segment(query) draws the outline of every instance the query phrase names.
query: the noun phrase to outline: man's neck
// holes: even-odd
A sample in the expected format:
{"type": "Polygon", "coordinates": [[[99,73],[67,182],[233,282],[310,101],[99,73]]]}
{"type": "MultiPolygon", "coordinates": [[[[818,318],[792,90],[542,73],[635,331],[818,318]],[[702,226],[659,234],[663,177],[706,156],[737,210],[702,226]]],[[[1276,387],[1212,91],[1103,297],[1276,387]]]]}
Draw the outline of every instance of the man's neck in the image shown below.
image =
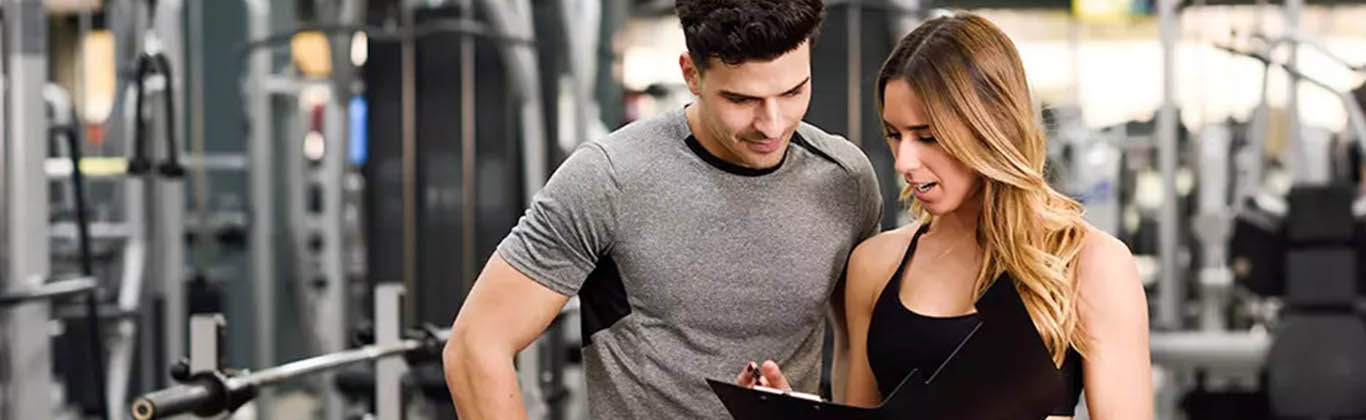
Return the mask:
{"type": "Polygon", "coordinates": [[[685,116],[691,133],[707,152],[715,156],[733,164],[740,165],[740,163],[727,158],[712,133],[701,119],[700,110],[701,105],[695,102],[685,107],[685,116]]]}

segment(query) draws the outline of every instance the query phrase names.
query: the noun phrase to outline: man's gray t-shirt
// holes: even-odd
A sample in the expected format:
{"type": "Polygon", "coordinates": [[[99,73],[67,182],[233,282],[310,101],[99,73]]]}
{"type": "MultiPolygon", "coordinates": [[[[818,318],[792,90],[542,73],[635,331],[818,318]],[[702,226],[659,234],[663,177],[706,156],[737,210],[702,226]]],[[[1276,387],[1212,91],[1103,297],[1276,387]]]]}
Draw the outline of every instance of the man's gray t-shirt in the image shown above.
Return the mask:
{"type": "Polygon", "coordinates": [[[879,231],[882,205],[873,170],[866,156],[852,143],[802,123],[779,166],[761,171],[730,164],[706,152],[692,136],[682,108],[623,128],[598,141],[582,145],[559,167],[496,252],[527,277],[562,295],[580,297],[584,339],[583,354],[592,419],[693,418],[728,418],[723,406],[705,383],[705,377],[731,382],[747,361],[777,360],[796,391],[817,392],[827,304],[855,244],[879,231]]]}

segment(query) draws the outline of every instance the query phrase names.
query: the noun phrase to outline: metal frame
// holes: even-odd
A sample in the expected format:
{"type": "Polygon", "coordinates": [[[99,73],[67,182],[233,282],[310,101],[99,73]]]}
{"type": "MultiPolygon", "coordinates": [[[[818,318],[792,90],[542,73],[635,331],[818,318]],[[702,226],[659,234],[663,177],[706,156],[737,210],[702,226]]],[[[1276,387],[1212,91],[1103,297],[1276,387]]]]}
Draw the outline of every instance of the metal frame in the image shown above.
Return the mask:
{"type": "MultiPolygon", "coordinates": [[[[319,127],[311,127],[313,110],[297,108],[285,111],[284,167],[287,193],[289,243],[295,262],[292,281],[296,286],[301,328],[308,336],[309,352],[333,352],[343,350],[347,343],[347,282],[343,262],[344,250],[342,240],[342,200],[347,144],[346,110],[339,94],[332,90],[335,85],[325,80],[298,81],[284,76],[273,75],[266,78],[270,82],[256,88],[266,90],[269,96],[292,99],[296,103],[309,90],[320,89],[328,94],[322,102],[322,121],[319,127]],[[310,162],[302,146],[308,132],[316,128],[324,141],[324,152],[320,161],[310,162]],[[318,212],[310,208],[313,187],[321,194],[321,207],[318,212]],[[315,250],[309,242],[315,237],[321,239],[320,246],[315,250]],[[315,280],[321,281],[321,290],[316,290],[315,280]]],[[[342,397],[330,387],[331,373],[324,375],[318,382],[322,395],[325,418],[342,417],[342,397]]],[[[273,121],[253,120],[253,124],[274,125],[273,121]]],[[[275,115],[273,107],[268,114],[275,115]]]]}
{"type": "MultiPolygon", "coordinates": [[[[63,235],[62,229],[51,229],[47,222],[47,180],[64,178],[67,174],[49,178],[46,135],[49,126],[39,90],[46,85],[46,33],[42,1],[16,0],[5,4],[7,16],[19,16],[7,28],[19,36],[8,36],[12,72],[8,79],[11,129],[6,136],[11,169],[6,178],[8,199],[19,205],[6,209],[7,243],[24,245],[8,248],[9,271],[5,277],[31,279],[10,284],[8,290],[23,289],[49,271],[49,238],[63,235]],[[19,277],[19,272],[32,274],[19,277]]],[[[123,197],[128,221],[107,234],[114,239],[126,238],[117,307],[124,312],[136,312],[145,291],[143,285],[149,274],[156,277],[150,284],[167,297],[163,329],[166,341],[158,343],[149,334],[142,335],[141,376],[150,379],[161,376],[157,352],[172,360],[184,354],[183,243],[183,187],[177,179],[126,178],[123,197]],[[157,264],[148,271],[149,243],[157,264]],[[151,229],[146,220],[159,220],[151,229]]],[[[3,320],[16,326],[5,330],[5,343],[14,343],[8,350],[9,371],[27,385],[6,393],[6,400],[15,402],[0,409],[2,417],[27,418],[51,418],[53,400],[47,395],[53,382],[47,369],[51,355],[46,327],[49,311],[43,303],[22,305],[3,320]]],[[[144,36],[146,8],[137,2],[114,2],[109,5],[112,25],[124,42],[120,52],[139,52],[145,47],[167,50],[172,76],[184,73],[180,45],[180,1],[163,1],[156,11],[158,26],[144,36]],[[168,36],[165,40],[155,37],[156,32],[168,36]]],[[[119,417],[123,397],[127,395],[137,323],[133,319],[120,318],[110,351],[106,410],[110,417],[119,417]]],[[[111,134],[130,139],[126,122],[135,113],[126,100],[131,90],[123,77],[111,124],[111,134]]],[[[166,89],[179,87],[179,77],[155,79],[166,89]]],[[[184,105],[178,96],[161,106],[183,111],[184,105]]],[[[152,325],[152,311],[143,311],[143,325],[152,325]]],[[[152,135],[167,136],[181,134],[152,131],[152,135]]],[[[155,92],[143,92],[156,100],[155,92]]]]}
{"type": "Polygon", "coordinates": [[[864,117],[862,109],[862,53],[861,49],[862,41],[861,25],[862,21],[862,3],[850,2],[845,5],[846,21],[846,45],[847,51],[846,74],[846,92],[848,141],[861,148],[863,144],[862,123],[864,117]]]}
{"type": "MultiPolygon", "coordinates": [[[[44,99],[51,112],[49,132],[60,137],[59,150],[51,151],[66,155],[72,170],[62,185],[62,205],[68,205],[75,210],[74,230],[78,253],[78,271],[83,276],[93,276],[92,258],[90,253],[91,241],[85,191],[86,182],[82,165],[82,138],[79,133],[79,122],[72,105],[70,94],[62,87],[49,81],[43,88],[44,99]]],[[[111,418],[111,404],[108,400],[105,335],[98,313],[98,285],[93,282],[85,295],[86,325],[87,338],[90,342],[89,353],[91,364],[91,382],[97,395],[97,402],[105,412],[103,418],[111,418]]],[[[47,173],[47,162],[44,161],[44,175],[47,173]]]]}
{"type": "Polygon", "coordinates": [[[1166,374],[1159,377],[1161,381],[1156,383],[1155,406],[1156,419],[1173,420],[1182,418],[1180,403],[1184,391],[1196,385],[1196,371],[1202,371],[1211,378],[1217,378],[1236,383],[1255,384],[1266,361],[1267,354],[1271,345],[1271,337],[1263,332],[1227,332],[1202,331],[1198,332],[1154,332],[1149,339],[1153,366],[1161,366],[1166,374]]]}
{"type": "MultiPolygon", "coordinates": [[[[122,269],[116,305],[120,311],[141,313],[138,319],[118,319],[110,345],[107,399],[111,418],[122,417],[135,356],[140,367],[137,376],[153,384],[171,380],[164,368],[165,362],[185,357],[188,323],[185,297],[184,248],[185,211],[183,182],[179,177],[159,176],[131,176],[123,179],[124,225],[122,230],[127,236],[121,255],[122,269]],[[161,296],[166,304],[160,319],[156,318],[158,312],[141,304],[154,296],[161,296]],[[139,326],[150,327],[159,322],[163,337],[138,332],[139,326]]],[[[162,89],[181,92],[185,70],[184,51],[181,44],[181,1],[167,1],[151,12],[155,26],[143,18],[148,13],[144,6],[136,2],[123,2],[111,6],[111,21],[123,23],[116,35],[132,45],[123,52],[134,58],[141,52],[163,52],[170,67],[170,77],[156,77],[124,84],[116,99],[115,113],[111,115],[111,133],[125,139],[126,154],[136,154],[133,147],[132,125],[121,124],[138,116],[135,83],[147,83],[142,99],[152,106],[168,107],[177,119],[184,118],[186,105],[182,96],[173,96],[171,103],[164,103],[162,89]]],[[[163,124],[150,124],[152,139],[147,139],[161,156],[169,156],[164,135],[184,138],[185,124],[174,120],[175,132],[165,132],[163,124]]],[[[185,144],[177,141],[177,149],[185,144]]]]}
{"type": "Polygon", "coordinates": [[[189,326],[190,340],[190,352],[188,360],[188,373],[193,374],[216,371],[220,365],[222,354],[222,331],[226,322],[221,314],[202,314],[191,317],[189,326]]]}
{"type": "MultiPolygon", "coordinates": [[[[343,200],[348,144],[347,94],[334,91],[330,100],[326,102],[323,125],[325,148],[321,166],[314,171],[312,180],[322,191],[322,212],[316,215],[316,223],[311,227],[323,238],[323,244],[314,257],[318,262],[320,274],[326,281],[326,285],[317,298],[321,300],[315,307],[317,313],[315,331],[319,339],[320,351],[331,352],[344,350],[348,343],[347,327],[350,323],[348,294],[349,284],[345,268],[345,244],[343,238],[343,200]]],[[[343,417],[343,398],[332,386],[332,377],[329,373],[322,382],[326,391],[323,395],[326,419],[343,417]]]]}
{"type": "MultiPolygon", "coordinates": [[[[1348,127],[1358,139],[1366,139],[1366,112],[1349,91],[1339,91],[1328,83],[1304,74],[1293,63],[1277,63],[1269,56],[1270,51],[1264,52],[1243,51],[1228,45],[1216,45],[1216,47],[1230,53],[1250,57],[1263,62],[1266,68],[1279,65],[1291,79],[1305,82],[1334,94],[1342,101],[1348,120],[1348,127]]],[[[1263,76],[1262,100],[1258,115],[1254,115],[1251,135],[1258,152],[1260,153],[1260,145],[1264,144],[1266,116],[1264,110],[1266,106],[1266,86],[1269,76],[1263,76]]],[[[1249,168],[1254,168],[1259,174],[1261,169],[1260,154],[1257,160],[1250,162],[1249,168]]],[[[1244,185],[1241,197],[1255,194],[1255,188],[1244,185]]],[[[1311,183],[1319,182],[1312,178],[1296,178],[1297,183],[1311,183]]],[[[1310,154],[1298,152],[1296,159],[1302,159],[1310,154]]],[[[1366,142],[1358,142],[1359,147],[1366,153],[1366,142]]],[[[1343,64],[1354,70],[1356,69],[1344,62],[1343,64]]],[[[1308,163],[1296,162],[1302,166],[1308,163]]]]}
{"type": "MultiPolygon", "coordinates": [[[[249,152],[254,194],[269,196],[275,192],[259,191],[255,180],[260,179],[275,189],[277,179],[285,180],[286,226],[281,233],[288,241],[271,241],[264,245],[253,244],[252,255],[273,253],[283,243],[289,247],[294,265],[289,280],[297,291],[295,306],[300,307],[301,328],[308,336],[308,352],[333,352],[342,350],[347,344],[348,279],[345,268],[345,245],[343,241],[343,193],[346,170],[347,130],[346,95],[334,91],[335,85],[327,80],[304,80],[268,73],[252,74],[243,91],[251,97],[260,96],[260,104],[252,106],[249,115],[253,130],[263,127],[262,138],[253,137],[252,147],[263,148],[249,152]],[[277,108],[274,101],[282,97],[295,105],[314,88],[324,92],[321,126],[313,127],[313,110],[296,107],[277,108]],[[312,129],[317,129],[324,143],[322,160],[312,161],[304,154],[303,141],[312,129]],[[274,155],[282,150],[284,157],[281,177],[263,174],[262,170],[273,171],[274,155]],[[314,188],[320,193],[321,208],[316,211],[311,208],[314,188]],[[277,140],[274,129],[283,125],[284,138],[277,140]],[[322,240],[316,249],[309,244],[314,237],[322,240]],[[276,124],[277,112],[284,114],[283,124],[276,124]],[[321,280],[321,290],[315,287],[314,280],[321,280]]],[[[268,272],[271,277],[254,279],[256,306],[274,305],[273,288],[283,286],[274,279],[275,260],[253,260],[254,270],[268,272]]],[[[327,419],[342,416],[344,405],[341,395],[331,388],[331,373],[326,373],[316,382],[323,404],[323,414],[327,419]]],[[[273,352],[276,318],[258,313],[256,339],[269,336],[273,352]]],[[[276,200],[253,198],[253,214],[273,214],[276,200]]],[[[257,226],[270,222],[258,216],[252,220],[253,230],[276,232],[275,226],[257,226]]],[[[273,363],[271,359],[257,359],[256,364],[263,366],[273,363]]],[[[261,407],[268,405],[269,396],[259,398],[261,407]]],[[[266,353],[258,341],[258,356],[266,353]]]]}
{"type": "MultiPolygon", "coordinates": [[[[139,311],[145,294],[144,283],[147,279],[147,268],[150,231],[148,224],[147,203],[147,181],[136,177],[124,178],[122,190],[127,237],[121,253],[122,266],[120,276],[121,280],[116,305],[122,311],[139,311]]],[[[153,310],[143,310],[141,320],[122,319],[117,322],[110,348],[108,400],[112,404],[121,403],[129,393],[128,387],[134,356],[134,341],[139,339],[142,351],[138,352],[140,369],[138,376],[144,378],[154,378],[161,374],[157,368],[158,364],[151,349],[158,345],[151,334],[137,334],[138,326],[154,325],[153,310]]],[[[111,114],[111,121],[123,121],[131,119],[134,113],[130,106],[119,109],[123,115],[111,114]]],[[[120,135],[124,138],[130,138],[131,125],[114,125],[124,130],[120,135]]],[[[133,89],[127,86],[121,96],[132,96],[133,89]]],[[[122,100],[126,105],[134,101],[122,100]]]]}
{"type": "MultiPolygon", "coordinates": [[[[407,371],[407,364],[401,359],[389,358],[376,361],[375,404],[376,409],[375,413],[378,419],[389,420],[402,419],[404,406],[401,378],[407,371]]],[[[388,346],[401,342],[402,316],[404,289],[401,284],[390,283],[376,285],[374,296],[376,345],[388,346]]]]}
{"type": "Polygon", "coordinates": [[[1282,44],[1306,45],[1328,58],[1355,72],[1366,72],[1366,64],[1357,64],[1349,61],[1336,54],[1330,49],[1316,39],[1311,37],[1307,37],[1298,32],[1288,32],[1278,37],[1274,38],[1270,38],[1263,34],[1259,33],[1255,33],[1251,35],[1252,38],[1261,40],[1269,43],[1268,47],[1273,49],[1282,44]]]}
{"type": "MultiPolygon", "coordinates": [[[[186,355],[188,321],[185,294],[186,275],[185,270],[185,186],[182,177],[157,176],[150,187],[151,215],[151,254],[155,256],[150,266],[154,285],[159,288],[165,303],[162,322],[163,355],[169,360],[178,360],[186,355]]],[[[154,29],[163,52],[171,66],[168,83],[173,92],[184,92],[184,80],[186,74],[183,25],[183,0],[159,0],[154,15],[154,29]]],[[[187,116],[184,96],[175,94],[170,104],[160,104],[172,108],[176,119],[187,116]]],[[[176,133],[161,132],[162,136],[183,139],[186,125],[177,120],[174,125],[176,133]]],[[[170,156],[172,151],[164,149],[166,142],[152,142],[160,145],[160,156],[170,156]]],[[[183,149],[184,142],[176,142],[176,147],[183,149]]],[[[183,150],[176,150],[175,154],[182,155],[183,150]]]]}
{"type": "MultiPolygon", "coordinates": [[[[6,144],[9,134],[5,131],[8,107],[7,103],[9,78],[5,70],[7,66],[0,66],[0,292],[7,289],[6,282],[7,266],[4,262],[8,255],[3,253],[8,243],[8,210],[6,204],[10,202],[8,198],[8,188],[5,182],[8,176],[6,171],[7,165],[8,148],[6,144]]],[[[0,59],[6,59],[6,54],[11,48],[8,43],[8,26],[3,16],[0,14],[0,59]]],[[[0,381],[0,413],[4,412],[4,402],[5,398],[3,381],[0,381]]],[[[5,353],[3,343],[0,343],[0,357],[4,357],[5,353]]],[[[7,8],[11,6],[0,1],[0,7],[7,8]]],[[[3,319],[0,317],[0,327],[3,327],[3,319]]]]}
{"type": "Polygon", "coordinates": [[[189,88],[185,90],[189,98],[188,112],[178,113],[188,123],[184,125],[186,136],[180,137],[187,140],[180,143],[192,153],[181,153],[183,160],[190,161],[184,157],[193,157],[201,161],[194,165],[187,164],[191,169],[189,174],[193,196],[193,217],[198,223],[194,229],[196,240],[191,261],[201,264],[208,264],[208,253],[212,248],[211,241],[207,240],[212,228],[208,222],[211,188],[211,181],[207,173],[212,168],[202,164],[206,158],[204,110],[205,106],[204,53],[204,30],[203,1],[189,1],[186,14],[188,22],[185,27],[192,33],[185,34],[189,44],[188,55],[184,55],[192,65],[180,67],[187,68],[193,67],[196,71],[189,74],[189,88]]]}
{"type": "MultiPolygon", "coordinates": [[[[49,270],[48,189],[43,164],[47,156],[48,123],[41,90],[47,81],[47,32],[42,2],[37,0],[10,0],[3,3],[6,74],[5,82],[6,115],[4,119],[4,171],[2,180],[5,188],[5,268],[0,292],[7,294],[25,292],[36,289],[49,270]]],[[[31,302],[0,308],[0,357],[5,365],[0,370],[0,382],[25,385],[6,387],[0,399],[0,418],[37,419],[53,418],[50,338],[46,326],[51,313],[47,302],[31,302]]]]}
{"type": "MultiPolygon", "coordinates": [[[[77,121],[72,121],[72,100],[70,92],[59,85],[48,81],[42,91],[44,101],[51,112],[49,123],[52,128],[69,127],[77,121]]],[[[58,186],[62,191],[57,201],[65,205],[74,205],[75,189],[74,182],[65,182],[58,186]]],[[[56,143],[58,149],[50,151],[50,155],[70,156],[72,152],[65,147],[66,141],[56,143]]],[[[60,161],[70,165],[71,160],[60,158],[47,158],[51,160],[60,161]]],[[[66,174],[69,179],[75,172],[74,167],[66,174]]],[[[46,174],[49,163],[44,162],[44,171],[46,174]]],[[[62,133],[63,138],[70,134],[62,133]]]]}
{"type": "Polygon", "coordinates": [[[1184,279],[1177,260],[1179,249],[1178,224],[1182,222],[1178,213],[1175,181],[1178,126],[1179,117],[1175,102],[1176,96],[1176,56],[1175,52],[1180,28],[1177,14],[1178,0],[1158,0],[1158,17],[1163,56],[1163,72],[1162,101],[1157,118],[1156,138],[1159,151],[1159,166],[1162,178],[1163,200],[1159,210],[1159,246],[1160,272],[1155,322],[1156,327],[1170,330],[1182,328],[1181,308],[1185,300],[1184,279]]]}
{"type": "MultiPolygon", "coordinates": [[[[351,92],[340,90],[335,80],[303,80],[274,74],[269,43],[251,43],[246,51],[248,66],[241,90],[244,94],[250,127],[247,161],[250,172],[251,231],[249,244],[252,270],[253,297],[257,310],[254,321],[256,342],[254,364],[260,368],[275,363],[276,329],[275,289],[288,280],[297,286],[303,329],[312,335],[308,341],[310,352],[333,352],[342,350],[347,344],[348,283],[343,232],[343,199],[346,170],[347,133],[346,102],[351,92]],[[311,110],[279,109],[273,104],[276,97],[296,99],[307,89],[325,88],[328,97],[324,101],[320,131],[324,144],[322,159],[310,164],[300,144],[312,122],[311,110]],[[290,244],[296,265],[292,280],[277,279],[275,253],[281,243],[290,244]],[[286,179],[287,228],[281,231],[275,215],[275,197],[280,179],[286,179]],[[275,138],[276,111],[289,113],[284,124],[285,139],[275,138]],[[282,140],[284,145],[284,174],[276,174],[273,161],[282,140]],[[313,187],[318,189],[322,200],[320,211],[309,209],[313,187]],[[321,247],[314,249],[308,243],[315,236],[321,239],[321,247]],[[311,286],[315,279],[324,283],[320,291],[311,286]]],[[[268,3],[260,0],[246,0],[249,39],[264,40],[272,38],[268,3]]],[[[340,394],[330,387],[330,372],[317,381],[323,402],[323,415],[328,418],[341,417],[344,405],[340,394]]],[[[354,24],[360,12],[355,2],[323,12],[337,15],[342,24],[354,24]]],[[[260,407],[270,407],[270,390],[263,390],[256,403],[260,407]]],[[[349,60],[334,60],[334,64],[350,66],[349,60]]],[[[261,409],[257,415],[268,416],[267,409],[261,409]]],[[[345,71],[334,67],[334,73],[345,71]]]]}
{"type": "MultiPolygon", "coordinates": [[[[1323,184],[1328,182],[1329,174],[1328,166],[1308,161],[1316,154],[1308,149],[1311,145],[1303,139],[1303,130],[1299,114],[1299,79],[1293,75],[1287,74],[1285,81],[1288,86],[1286,99],[1287,119],[1287,129],[1290,134],[1291,170],[1294,184],[1323,184]]],[[[1304,0],[1284,0],[1283,14],[1285,31],[1298,34],[1304,0]]],[[[1287,68],[1295,68],[1298,61],[1298,44],[1290,43],[1288,53],[1287,68]]]]}
{"type": "MultiPolygon", "coordinates": [[[[401,282],[407,290],[416,290],[418,268],[417,225],[418,204],[417,197],[416,117],[416,53],[415,38],[405,37],[400,40],[400,107],[400,128],[402,181],[401,192],[403,218],[402,225],[402,261],[401,282]]],[[[411,31],[415,23],[413,6],[401,7],[399,22],[402,29],[411,31]]],[[[417,310],[415,302],[407,302],[403,307],[403,319],[417,319],[417,310]]]]}
{"type": "Polygon", "coordinates": [[[1178,332],[1154,333],[1150,338],[1151,357],[1154,363],[1166,366],[1217,368],[1246,372],[1255,376],[1264,364],[1267,353],[1271,345],[1272,337],[1265,332],[1210,332],[1178,332]]]}
{"type": "MultiPolygon", "coordinates": [[[[273,364],[275,359],[275,318],[274,290],[275,285],[273,245],[275,241],[275,217],[270,206],[274,194],[273,173],[271,166],[271,127],[269,118],[270,100],[263,84],[271,68],[270,51],[263,49],[253,49],[249,53],[242,92],[246,92],[246,114],[252,122],[248,142],[250,219],[249,248],[253,289],[252,298],[256,308],[253,324],[256,335],[254,365],[263,367],[273,364]]],[[[269,35],[269,3],[264,0],[244,0],[248,21],[248,39],[262,39],[269,35]]],[[[262,406],[269,406],[270,393],[264,393],[258,400],[262,406]]]]}
{"type": "Polygon", "coordinates": [[[0,305],[11,305],[30,301],[41,300],[65,296],[86,292],[96,288],[97,284],[95,279],[91,277],[79,277],[62,280],[58,280],[47,282],[36,282],[40,285],[18,294],[12,294],[0,295],[0,305]]]}
{"type": "MultiPolygon", "coordinates": [[[[462,270],[460,282],[462,295],[467,295],[478,273],[475,260],[476,228],[477,173],[476,160],[477,147],[476,114],[476,95],[475,39],[470,35],[462,35],[460,41],[460,83],[461,161],[460,167],[461,173],[461,264],[462,270]]],[[[461,0],[462,18],[473,20],[475,15],[473,0],[461,0]]],[[[582,118],[583,108],[577,107],[582,118]]],[[[575,93],[580,92],[575,85],[575,93]]]]}
{"type": "Polygon", "coordinates": [[[1204,331],[1223,331],[1228,324],[1223,310],[1232,298],[1233,275],[1227,264],[1227,252],[1231,236],[1234,210],[1226,198],[1230,186],[1228,171],[1231,161],[1228,151],[1232,140],[1232,131],[1225,125],[1211,125],[1203,128],[1200,136],[1197,174],[1199,187],[1197,214],[1191,221],[1196,238],[1202,248],[1203,264],[1198,273],[1201,307],[1199,326],[1204,331]]]}

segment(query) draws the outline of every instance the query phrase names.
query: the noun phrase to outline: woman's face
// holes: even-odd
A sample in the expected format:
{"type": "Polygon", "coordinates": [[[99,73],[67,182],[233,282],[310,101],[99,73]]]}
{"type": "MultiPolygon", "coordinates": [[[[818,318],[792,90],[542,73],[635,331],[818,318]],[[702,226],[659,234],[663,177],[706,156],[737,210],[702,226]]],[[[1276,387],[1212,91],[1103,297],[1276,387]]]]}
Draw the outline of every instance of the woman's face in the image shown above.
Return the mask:
{"type": "Polygon", "coordinates": [[[887,83],[884,90],[883,122],[888,133],[887,141],[894,157],[896,170],[910,187],[916,199],[926,211],[937,217],[951,213],[978,192],[981,176],[945,151],[936,139],[939,131],[931,125],[923,104],[906,80],[894,79],[887,83]]]}

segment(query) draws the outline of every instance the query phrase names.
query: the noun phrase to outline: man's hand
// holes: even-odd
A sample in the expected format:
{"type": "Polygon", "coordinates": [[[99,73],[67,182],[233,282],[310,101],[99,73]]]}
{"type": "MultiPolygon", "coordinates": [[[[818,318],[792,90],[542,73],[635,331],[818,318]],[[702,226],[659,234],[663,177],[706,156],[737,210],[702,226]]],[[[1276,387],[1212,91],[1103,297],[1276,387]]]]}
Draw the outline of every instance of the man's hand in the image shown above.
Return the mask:
{"type": "Polygon", "coordinates": [[[751,361],[742,370],[735,380],[737,384],[744,387],[752,387],[756,385],[778,389],[784,391],[792,391],[790,384],[781,371],[777,363],[768,359],[761,364],[751,361]]]}

